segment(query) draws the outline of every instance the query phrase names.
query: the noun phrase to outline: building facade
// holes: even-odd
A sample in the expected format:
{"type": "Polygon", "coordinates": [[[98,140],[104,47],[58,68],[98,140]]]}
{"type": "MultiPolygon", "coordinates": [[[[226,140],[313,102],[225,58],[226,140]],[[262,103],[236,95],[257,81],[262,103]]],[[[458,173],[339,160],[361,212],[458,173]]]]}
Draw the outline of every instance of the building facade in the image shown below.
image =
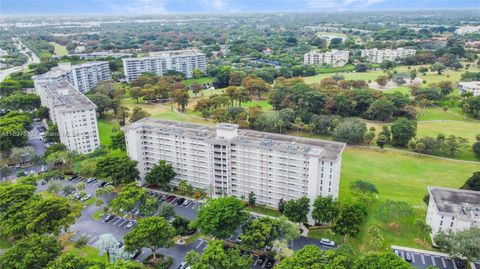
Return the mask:
{"type": "Polygon", "coordinates": [[[64,80],[70,83],[78,90],[83,93],[86,93],[95,88],[100,83],[111,79],[109,65],[107,61],[94,61],[72,66],[69,62],[60,62],[57,67],[55,67],[43,74],[32,77],[35,85],[40,82],[48,82],[64,80]]]}
{"type": "Polygon", "coordinates": [[[304,54],[304,64],[313,64],[328,65],[334,67],[341,67],[345,66],[348,62],[349,58],[349,51],[335,50],[331,50],[333,51],[322,53],[312,51],[308,53],[304,54]]]}
{"type": "Polygon", "coordinates": [[[480,81],[472,81],[468,82],[459,82],[459,90],[460,94],[472,92],[473,96],[480,96],[480,81]]]}
{"type": "Polygon", "coordinates": [[[172,165],[177,175],[172,183],[177,186],[180,180],[185,180],[194,187],[204,189],[213,197],[224,195],[233,195],[244,200],[252,191],[256,196],[257,202],[276,208],[280,199],[288,200],[308,196],[312,201],[318,196],[327,196],[338,197],[340,177],[341,157],[345,144],[341,143],[296,137],[241,129],[236,125],[222,123],[214,127],[146,118],[125,127],[127,151],[130,158],[138,162],[138,167],[142,180],[150,169],[161,160],[165,160],[172,165]]]}
{"type": "Polygon", "coordinates": [[[65,80],[60,81],[38,82],[35,86],[36,91],[41,99],[42,106],[49,108],[50,118],[53,122],[57,124],[61,143],[65,145],[68,149],[81,154],[93,152],[100,144],[97,125],[95,105],[69,82],[65,80]]]}
{"type": "Polygon", "coordinates": [[[169,51],[165,52],[151,53],[149,57],[137,58],[124,58],[123,61],[124,72],[127,82],[130,82],[136,79],[143,73],[149,72],[154,74],[161,75],[168,70],[174,70],[183,73],[188,78],[192,77],[193,70],[195,69],[206,70],[206,55],[200,52],[196,49],[191,49],[189,50],[169,51]]]}
{"type": "Polygon", "coordinates": [[[409,56],[413,56],[417,53],[415,49],[411,49],[399,48],[392,50],[393,49],[388,49],[380,50],[376,48],[372,48],[374,49],[367,49],[361,50],[361,57],[366,58],[368,62],[381,64],[385,61],[396,61],[394,60],[405,58],[409,56]]]}
{"type": "Polygon", "coordinates": [[[428,187],[428,191],[430,196],[427,212],[426,222],[432,229],[431,236],[433,237],[440,232],[455,232],[465,230],[476,227],[480,227],[480,192],[467,190],[438,187],[428,187]]]}

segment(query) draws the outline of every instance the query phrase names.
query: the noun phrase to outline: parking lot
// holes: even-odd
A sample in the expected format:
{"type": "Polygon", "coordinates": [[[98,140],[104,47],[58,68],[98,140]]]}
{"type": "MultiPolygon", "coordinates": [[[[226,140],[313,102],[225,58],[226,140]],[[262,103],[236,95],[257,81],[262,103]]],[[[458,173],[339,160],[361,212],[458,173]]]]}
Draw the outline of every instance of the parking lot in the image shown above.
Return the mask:
{"type": "Polygon", "coordinates": [[[392,246],[392,251],[393,251],[405,261],[408,253],[411,257],[410,265],[415,268],[422,269],[428,268],[429,266],[433,266],[437,267],[441,269],[460,269],[463,267],[455,265],[455,261],[446,254],[442,253],[413,249],[397,246],[392,246]]]}

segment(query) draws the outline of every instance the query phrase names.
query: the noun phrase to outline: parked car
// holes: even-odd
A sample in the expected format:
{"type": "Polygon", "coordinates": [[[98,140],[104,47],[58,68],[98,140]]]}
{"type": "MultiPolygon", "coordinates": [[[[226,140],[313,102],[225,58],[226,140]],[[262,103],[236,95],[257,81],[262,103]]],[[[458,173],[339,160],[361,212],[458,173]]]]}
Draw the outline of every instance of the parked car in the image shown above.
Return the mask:
{"type": "Polygon", "coordinates": [[[104,221],[108,223],[109,222],[115,218],[115,216],[110,214],[107,214],[106,216],[105,214],[104,221]]]}
{"type": "Polygon", "coordinates": [[[138,250],[138,251],[131,255],[131,260],[135,260],[139,255],[140,257],[141,252],[142,254],[141,250],[138,250]]]}
{"type": "Polygon", "coordinates": [[[93,177],[94,178],[90,178],[85,182],[87,183],[91,183],[97,179],[93,177]]]}
{"type": "Polygon", "coordinates": [[[268,259],[266,265],[265,263],[265,268],[269,269],[273,268],[275,262],[276,261],[272,259],[268,259]]]}
{"type": "Polygon", "coordinates": [[[185,261],[183,262],[179,265],[178,269],[186,269],[187,268],[187,264],[185,261]]]}
{"type": "Polygon", "coordinates": [[[136,224],[136,222],[134,221],[129,221],[126,226],[126,228],[131,228],[135,226],[136,224]]]}
{"type": "Polygon", "coordinates": [[[113,183],[111,182],[106,182],[103,187],[113,185],[113,183]]]}
{"type": "Polygon", "coordinates": [[[175,195],[169,195],[168,197],[167,195],[166,202],[170,202],[174,200],[176,197],[175,195]]]}
{"type": "Polygon", "coordinates": [[[83,202],[86,201],[92,197],[90,196],[92,195],[88,194],[86,195],[79,200],[83,202]]]}
{"type": "Polygon", "coordinates": [[[336,246],[335,245],[335,242],[331,240],[323,238],[320,241],[321,244],[325,246],[332,247],[336,246]]]}
{"type": "Polygon", "coordinates": [[[183,202],[183,206],[188,206],[192,201],[187,199],[183,202]]]}
{"type": "Polygon", "coordinates": [[[68,180],[71,181],[78,178],[78,175],[72,175],[72,177],[68,180]]]}
{"type": "Polygon", "coordinates": [[[400,254],[398,250],[396,248],[394,251],[395,255],[400,256],[400,254]]]}
{"type": "Polygon", "coordinates": [[[123,242],[118,242],[118,243],[117,247],[120,248],[124,245],[123,242]]]}
{"type": "Polygon", "coordinates": [[[412,261],[412,257],[410,253],[406,252],[405,255],[405,261],[410,262],[412,261]]]}
{"type": "Polygon", "coordinates": [[[182,205],[185,200],[187,199],[184,198],[180,198],[176,200],[177,205],[182,205]]]}
{"type": "Polygon", "coordinates": [[[101,181],[100,180],[101,183],[97,186],[101,187],[104,187],[107,182],[101,181]]]}
{"type": "Polygon", "coordinates": [[[263,265],[267,259],[267,256],[263,255],[259,257],[257,261],[257,265],[263,265]]]}

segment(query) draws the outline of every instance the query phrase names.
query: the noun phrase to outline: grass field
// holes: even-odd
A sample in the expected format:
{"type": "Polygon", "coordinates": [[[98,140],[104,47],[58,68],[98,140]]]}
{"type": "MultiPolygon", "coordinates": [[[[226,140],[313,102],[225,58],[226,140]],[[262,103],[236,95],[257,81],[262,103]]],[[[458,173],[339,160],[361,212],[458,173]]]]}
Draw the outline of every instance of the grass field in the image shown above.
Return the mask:
{"type": "Polygon", "coordinates": [[[66,253],[75,253],[90,260],[104,262],[108,262],[108,260],[107,255],[105,255],[99,256],[98,251],[97,249],[91,246],[86,246],[79,249],[74,247],[73,242],[68,242],[64,247],[63,252],[66,253]]]}
{"type": "Polygon", "coordinates": [[[469,121],[473,121],[473,119],[469,118],[464,118],[464,115],[451,108],[450,107],[448,111],[444,111],[443,109],[436,107],[428,107],[430,108],[418,109],[417,112],[417,120],[422,121],[443,120],[469,121]]]}
{"type": "Polygon", "coordinates": [[[385,223],[376,218],[374,214],[370,214],[358,238],[348,238],[345,242],[343,237],[331,234],[329,230],[323,230],[311,232],[310,236],[316,238],[327,237],[350,244],[357,250],[365,249],[368,241],[367,226],[376,225],[380,228],[385,240],[385,245],[394,244],[419,248],[429,248],[415,240],[418,234],[412,222],[417,218],[425,219],[426,207],[422,200],[427,191],[427,186],[439,186],[457,188],[474,172],[480,169],[479,165],[471,163],[464,163],[425,157],[419,158],[409,153],[386,150],[370,150],[355,148],[347,148],[343,155],[340,188],[340,200],[347,201],[354,197],[350,190],[350,182],[357,180],[363,180],[375,184],[379,192],[378,200],[383,202],[387,199],[398,201],[404,201],[414,206],[414,215],[389,223],[385,223]]]}
{"type": "Polygon", "coordinates": [[[419,121],[418,124],[417,136],[421,137],[426,136],[430,136],[435,137],[439,134],[459,136],[465,138],[469,139],[469,143],[473,143],[475,140],[475,136],[480,133],[480,123],[476,122],[456,121],[446,120],[444,121],[437,121],[433,122],[423,121],[419,121]]]}
{"type": "Polygon", "coordinates": [[[186,86],[190,86],[193,82],[198,82],[196,83],[201,84],[210,83],[212,82],[216,79],[213,77],[204,77],[206,78],[195,79],[197,80],[192,79],[188,79],[183,81],[183,82],[186,86]]]}
{"type": "Polygon", "coordinates": [[[68,52],[65,46],[63,46],[55,42],[50,42],[53,46],[54,44],[54,54],[57,55],[61,56],[69,54],[68,53],[68,52]]]}
{"type": "Polygon", "coordinates": [[[111,141],[111,136],[113,132],[113,128],[118,128],[120,127],[118,123],[111,120],[103,119],[98,119],[97,121],[98,125],[100,140],[101,145],[105,145],[106,146],[110,145],[111,141]]]}

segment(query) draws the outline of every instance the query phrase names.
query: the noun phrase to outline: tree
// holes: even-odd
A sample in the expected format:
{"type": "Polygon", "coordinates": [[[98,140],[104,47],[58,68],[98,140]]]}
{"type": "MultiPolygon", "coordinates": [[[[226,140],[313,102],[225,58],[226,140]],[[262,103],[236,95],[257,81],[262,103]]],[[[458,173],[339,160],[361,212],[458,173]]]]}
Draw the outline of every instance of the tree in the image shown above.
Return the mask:
{"type": "Polygon", "coordinates": [[[368,211],[365,205],[357,203],[353,204],[343,204],[340,208],[338,216],[335,223],[333,227],[333,231],[342,235],[347,235],[356,236],[360,231],[360,227],[363,223],[368,215],[368,211]]]}
{"type": "Polygon", "coordinates": [[[29,216],[26,228],[29,233],[46,234],[51,234],[58,235],[62,230],[66,230],[70,226],[76,222],[76,218],[80,216],[81,205],[77,203],[73,203],[64,197],[54,196],[46,196],[31,203],[25,213],[29,216]]]}
{"type": "Polygon", "coordinates": [[[285,216],[281,216],[278,220],[278,226],[280,237],[287,242],[290,242],[290,244],[293,244],[293,240],[294,240],[299,237],[300,237],[300,232],[297,225],[288,220],[285,216]]]}
{"type": "Polygon", "coordinates": [[[364,133],[363,137],[366,148],[370,148],[369,147],[371,143],[375,137],[375,133],[372,131],[368,131],[364,133]]]}
{"type": "Polygon", "coordinates": [[[69,252],[63,255],[62,255],[52,262],[49,265],[48,269],[88,269],[94,266],[94,262],[85,258],[74,252],[69,252]]]}
{"type": "Polygon", "coordinates": [[[274,219],[266,217],[255,219],[255,220],[247,224],[243,227],[243,231],[241,237],[241,244],[248,249],[253,250],[261,250],[268,246],[268,247],[272,247],[272,242],[280,237],[280,232],[279,228],[278,221],[274,219]]]}
{"type": "Polygon", "coordinates": [[[384,87],[386,86],[388,82],[388,78],[385,76],[380,76],[375,80],[379,86],[383,88],[384,87]]]}
{"type": "Polygon", "coordinates": [[[129,93],[130,91],[130,97],[134,99],[136,102],[137,104],[138,102],[140,97],[141,98],[143,94],[142,88],[138,87],[131,87],[129,93]]]}
{"type": "Polygon", "coordinates": [[[473,151],[478,158],[480,158],[480,134],[477,134],[476,137],[476,142],[473,143],[472,148],[473,151]]]}
{"type": "Polygon", "coordinates": [[[248,198],[248,204],[251,206],[255,206],[256,200],[255,194],[253,191],[249,193],[248,198]]]}
{"type": "Polygon", "coordinates": [[[6,268],[43,269],[61,253],[61,248],[60,243],[54,236],[33,234],[19,240],[10,248],[6,250],[4,254],[0,256],[0,268],[6,268]]]}
{"type": "Polygon", "coordinates": [[[358,119],[353,118],[349,118],[344,121],[338,124],[334,130],[332,135],[334,140],[348,143],[349,144],[359,144],[363,142],[363,136],[367,130],[366,123],[358,119]]]}
{"type": "Polygon", "coordinates": [[[150,113],[149,113],[140,107],[134,107],[130,117],[130,122],[135,122],[139,120],[150,116],[150,113]]]}
{"type": "Polygon", "coordinates": [[[180,235],[184,236],[192,233],[196,231],[191,229],[190,230],[189,226],[191,222],[189,219],[180,216],[176,216],[172,222],[171,223],[173,227],[174,227],[176,231],[176,235],[180,235]]]}
{"type": "Polygon", "coordinates": [[[275,268],[282,269],[302,268],[309,269],[327,269],[331,268],[342,269],[346,269],[347,265],[348,259],[342,255],[340,255],[333,250],[323,251],[318,246],[312,245],[305,245],[302,249],[298,251],[292,256],[281,260],[275,268]]]}
{"type": "Polygon", "coordinates": [[[48,185],[47,190],[48,192],[57,194],[61,191],[62,187],[61,183],[57,181],[53,181],[55,182],[50,182],[48,185]]]}
{"type": "Polygon", "coordinates": [[[426,67],[422,67],[424,66],[420,67],[419,67],[418,71],[424,75],[425,76],[429,69],[426,67]]]}
{"type": "Polygon", "coordinates": [[[397,111],[397,108],[392,101],[383,99],[378,99],[372,103],[368,109],[366,113],[367,113],[369,119],[379,121],[386,121],[390,120],[397,111]]]}
{"type": "Polygon", "coordinates": [[[382,269],[386,268],[405,269],[411,269],[412,267],[406,262],[389,250],[388,252],[377,254],[368,254],[358,260],[355,264],[354,269],[382,269]]]}
{"type": "Polygon", "coordinates": [[[388,141],[386,136],[385,135],[381,135],[379,134],[376,141],[377,146],[381,148],[382,150],[387,143],[387,141],[388,141]]]}
{"type": "Polygon", "coordinates": [[[219,88],[223,88],[229,85],[228,83],[230,79],[230,75],[232,71],[230,66],[221,66],[218,71],[215,77],[216,79],[214,83],[215,87],[219,88]]]}
{"type": "Polygon", "coordinates": [[[8,111],[17,110],[25,111],[30,112],[34,111],[36,108],[40,107],[40,98],[37,94],[29,93],[16,92],[12,94],[4,97],[0,99],[0,108],[8,111]]]}
{"type": "Polygon", "coordinates": [[[118,250],[118,243],[119,243],[115,237],[111,234],[103,234],[101,235],[100,235],[98,240],[95,244],[95,249],[96,247],[99,251],[99,255],[102,256],[105,254],[107,255],[107,260],[110,262],[115,261],[118,250]]]}
{"type": "Polygon", "coordinates": [[[176,175],[171,164],[163,160],[160,160],[158,164],[154,165],[151,170],[147,173],[145,177],[145,181],[151,184],[159,186],[163,189],[165,190],[169,190],[169,185],[171,181],[176,175]]]}
{"type": "Polygon", "coordinates": [[[369,244],[372,249],[376,250],[380,249],[383,245],[384,243],[384,239],[380,232],[380,229],[376,226],[370,226],[368,229],[369,240],[369,244]]]}
{"type": "Polygon", "coordinates": [[[417,235],[419,239],[420,237],[420,235],[423,234],[423,240],[425,243],[426,239],[426,235],[429,235],[431,231],[431,227],[427,224],[426,225],[425,220],[421,219],[415,219],[414,224],[415,227],[417,227],[417,235]]]}
{"type": "Polygon", "coordinates": [[[233,248],[229,248],[225,250],[223,246],[224,242],[220,240],[211,240],[208,245],[196,263],[192,265],[192,269],[227,269],[225,268],[234,269],[238,269],[251,268],[252,264],[252,260],[250,256],[242,256],[239,249],[233,248]]]}
{"type": "Polygon", "coordinates": [[[440,89],[441,93],[446,96],[447,95],[453,92],[454,87],[452,82],[450,81],[441,81],[437,83],[437,85],[440,89]]]}
{"type": "Polygon", "coordinates": [[[97,162],[97,167],[95,172],[95,176],[100,178],[109,179],[113,182],[114,185],[118,185],[121,183],[126,183],[133,182],[138,178],[139,173],[136,167],[137,161],[131,160],[126,156],[107,155],[109,156],[104,157],[97,162]]]}
{"type": "Polygon", "coordinates": [[[217,238],[228,238],[239,226],[245,222],[248,217],[248,213],[244,209],[242,201],[232,196],[222,197],[208,200],[198,211],[197,217],[194,223],[196,227],[200,229],[205,234],[213,236],[217,238]]]}
{"type": "Polygon", "coordinates": [[[178,108],[182,111],[180,112],[185,112],[186,105],[188,104],[189,96],[188,91],[184,89],[177,89],[173,91],[172,96],[176,103],[177,101],[177,103],[178,108]]]}
{"type": "Polygon", "coordinates": [[[139,219],[136,226],[130,232],[126,234],[124,238],[126,250],[132,252],[139,250],[143,247],[150,248],[152,252],[155,260],[156,258],[156,251],[160,248],[168,248],[173,246],[173,238],[176,234],[176,230],[167,222],[165,218],[156,216],[148,217],[147,218],[139,219]]]}
{"type": "Polygon", "coordinates": [[[416,121],[403,118],[399,118],[393,123],[391,127],[392,139],[392,145],[396,146],[405,147],[412,138],[416,136],[417,126],[417,125],[416,121]]]}
{"type": "Polygon", "coordinates": [[[104,94],[100,93],[95,93],[93,94],[87,95],[87,96],[97,107],[96,111],[99,113],[99,117],[101,118],[103,117],[105,112],[109,110],[114,108],[114,103],[112,99],[108,96],[104,94]]]}
{"type": "Polygon", "coordinates": [[[355,66],[355,71],[358,72],[367,72],[368,70],[368,66],[366,64],[360,63],[355,66]]]}
{"type": "Polygon", "coordinates": [[[129,118],[130,112],[129,114],[130,109],[127,107],[123,106],[119,106],[116,110],[116,114],[115,115],[118,120],[119,120],[119,124],[120,126],[124,126],[126,123],[128,116],[129,118]]]}
{"type": "Polygon", "coordinates": [[[296,200],[294,199],[290,200],[285,204],[284,215],[291,221],[297,223],[305,223],[309,220],[307,220],[307,216],[310,210],[309,200],[308,198],[304,196],[296,200]]]}
{"type": "Polygon", "coordinates": [[[260,99],[261,99],[262,94],[263,94],[269,91],[270,87],[269,86],[263,79],[254,77],[255,76],[248,76],[242,81],[242,85],[249,94],[250,96],[255,95],[260,99]]]}
{"type": "Polygon", "coordinates": [[[278,203],[278,207],[277,205],[279,212],[283,214],[285,207],[286,202],[285,201],[283,198],[281,198],[278,203]]]}
{"type": "Polygon", "coordinates": [[[164,203],[160,205],[157,211],[157,215],[163,217],[168,220],[169,220],[176,216],[175,206],[171,204],[167,203],[164,203]]]}
{"type": "Polygon", "coordinates": [[[157,200],[153,197],[149,196],[146,190],[136,185],[136,183],[130,183],[122,188],[115,198],[113,198],[110,202],[112,209],[116,212],[129,212],[135,209],[136,206],[139,205],[140,211],[143,215],[147,215],[157,209],[157,200]]]}
{"type": "Polygon", "coordinates": [[[350,189],[358,192],[364,194],[368,194],[370,195],[379,193],[375,185],[371,183],[361,180],[356,180],[350,183],[350,189]]]}
{"type": "Polygon", "coordinates": [[[111,135],[111,143],[110,147],[113,149],[119,149],[123,151],[127,150],[126,149],[125,134],[122,130],[119,131],[111,135]]]}
{"type": "Polygon", "coordinates": [[[480,260],[480,228],[471,228],[467,230],[449,233],[442,232],[436,235],[434,239],[435,244],[443,251],[448,252],[451,256],[459,258],[465,258],[469,262],[474,262],[480,260]]]}
{"type": "Polygon", "coordinates": [[[434,64],[430,67],[430,68],[432,72],[437,72],[438,75],[441,75],[443,71],[446,67],[442,64],[440,63],[436,63],[434,64]]]}
{"type": "Polygon", "coordinates": [[[381,135],[385,136],[386,140],[386,144],[389,144],[391,141],[391,133],[388,126],[387,125],[383,125],[382,127],[382,131],[380,131],[378,135],[381,136],[381,135]]]}
{"type": "Polygon", "coordinates": [[[195,82],[191,84],[191,89],[195,96],[196,97],[198,93],[200,93],[202,89],[202,86],[199,84],[195,82]]]}
{"type": "Polygon", "coordinates": [[[333,223],[336,218],[338,214],[339,208],[339,204],[337,200],[330,196],[324,197],[320,196],[315,199],[313,206],[312,215],[314,220],[318,223],[333,223]]]}
{"type": "Polygon", "coordinates": [[[8,184],[6,185],[0,185],[0,221],[1,225],[0,234],[6,237],[18,237],[26,235],[26,226],[28,223],[28,217],[25,212],[30,208],[33,198],[36,198],[35,193],[35,186],[20,184],[8,184]]]}
{"type": "Polygon", "coordinates": [[[469,190],[480,191],[480,172],[474,172],[470,178],[469,177],[461,188],[462,189],[469,190]]]}

